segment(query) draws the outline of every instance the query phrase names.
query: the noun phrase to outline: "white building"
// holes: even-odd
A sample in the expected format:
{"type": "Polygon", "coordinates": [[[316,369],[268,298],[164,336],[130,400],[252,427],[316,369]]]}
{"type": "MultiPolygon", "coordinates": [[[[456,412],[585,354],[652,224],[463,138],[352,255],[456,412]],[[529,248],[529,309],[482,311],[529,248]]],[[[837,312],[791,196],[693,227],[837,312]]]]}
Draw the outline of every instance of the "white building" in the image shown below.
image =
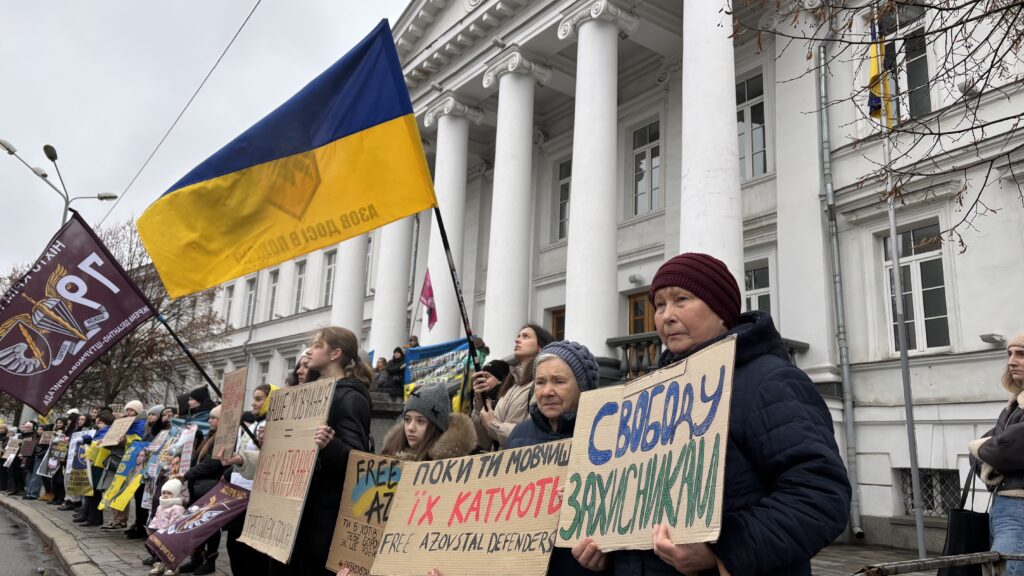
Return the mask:
{"type": "MultiPolygon", "coordinates": [[[[818,108],[819,88],[806,45],[786,46],[768,36],[732,44],[719,0],[688,1],[673,0],[414,0],[393,26],[473,326],[499,357],[510,353],[514,334],[525,320],[543,324],[560,336],[585,342],[598,356],[620,358],[619,342],[650,342],[651,335],[613,340],[654,330],[646,290],[660,263],[681,251],[708,251],[722,258],[745,283],[747,307],[770,310],[783,336],[796,342],[795,362],[818,384],[834,414],[837,437],[845,451],[845,419],[837,338],[818,108]]],[[[1017,157],[999,164],[984,198],[994,211],[965,233],[966,253],[934,237],[962,217],[954,196],[963,185],[972,199],[984,175],[975,172],[912,184],[899,211],[917,433],[927,515],[939,518],[967,472],[966,443],[991,426],[1005,399],[998,385],[1004,347],[981,341],[980,334],[1011,335],[1024,329],[1024,302],[1012,288],[1024,279],[1024,219],[1017,183],[1024,168],[1017,157]]],[[[407,339],[410,323],[424,344],[457,338],[462,327],[432,214],[426,212],[373,233],[225,284],[218,304],[231,328],[226,346],[204,358],[216,375],[248,364],[251,388],[264,381],[281,383],[315,327],[332,323],[361,328],[366,348],[386,357],[407,339]],[[426,268],[430,268],[440,321],[428,332],[415,305],[426,268]]],[[[880,143],[852,101],[830,107],[828,126],[849,345],[859,504],[867,541],[914,547],[900,364],[894,341],[886,246],[888,225],[881,184],[861,180],[883,156],[880,143]]],[[[832,95],[846,95],[866,84],[866,68],[846,59],[831,62],[826,87],[832,95]]],[[[949,104],[951,96],[931,85],[903,110],[922,119],[949,104]]],[[[1020,108],[1020,81],[982,99],[987,110],[1020,108]]],[[[806,32],[809,22],[754,13],[751,18],[785,33],[806,32]]],[[[944,165],[959,165],[979,152],[965,142],[959,152],[933,159],[944,165]]],[[[940,547],[944,518],[930,519],[929,547],[940,547]]],[[[977,144],[1015,148],[1024,136],[1013,134],[977,144]]],[[[921,57],[933,68],[944,47],[929,44],[921,57]]]]}

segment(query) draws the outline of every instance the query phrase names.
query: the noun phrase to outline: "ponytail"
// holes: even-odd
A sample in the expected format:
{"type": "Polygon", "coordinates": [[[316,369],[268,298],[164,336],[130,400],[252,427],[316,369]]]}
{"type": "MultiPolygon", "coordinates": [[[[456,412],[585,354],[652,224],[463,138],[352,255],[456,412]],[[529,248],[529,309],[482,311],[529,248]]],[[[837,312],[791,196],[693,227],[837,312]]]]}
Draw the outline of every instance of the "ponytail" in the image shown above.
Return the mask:
{"type": "Polygon", "coordinates": [[[359,355],[358,340],[352,331],[342,327],[334,326],[328,326],[317,332],[330,349],[340,349],[342,353],[339,363],[346,375],[358,379],[365,385],[369,387],[373,379],[373,372],[371,367],[360,359],[359,355]]]}

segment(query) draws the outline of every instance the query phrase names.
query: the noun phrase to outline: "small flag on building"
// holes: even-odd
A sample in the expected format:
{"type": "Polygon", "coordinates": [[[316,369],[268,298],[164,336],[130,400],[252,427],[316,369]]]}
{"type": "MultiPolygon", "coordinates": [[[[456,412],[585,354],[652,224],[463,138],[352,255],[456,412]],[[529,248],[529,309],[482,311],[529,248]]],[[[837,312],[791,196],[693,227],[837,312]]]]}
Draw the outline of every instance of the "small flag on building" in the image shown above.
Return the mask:
{"type": "Polygon", "coordinates": [[[70,385],[98,358],[153,315],[148,302],[99,239],[77,213],[73,212],[71,219],[49,242],[46,249],[26,274],[0,298],[0,390],[29,405],[41,414],[47,414],[70,385]]]}
{"type": "Polygon", "coordinates": [[[437,313],[435,300],[430,277],[428,269],[425,275],[420,297],[420,302],[424,307],[428,325],[428,330],[431,330],[437,322],[437,313]]]}
{"type": "Polygon", "coordinates": [[[358,45],[291,98],[183,177],[147,209],[137,222],[139,233],[169,294],[175,299],[365,233],[437,204],[416,121],[390,28],[385,19],[358,45]]]}
{"type": "Polygon", "coordinates": [[[883,120],[888,128],[892,128],[892,121],[888,72],[885,61],[885,45],[879,34],[878,23],[873,17],[869,28],[872,42],[869,49],[869,82],[868,107],[870,117],[883,120]]]}

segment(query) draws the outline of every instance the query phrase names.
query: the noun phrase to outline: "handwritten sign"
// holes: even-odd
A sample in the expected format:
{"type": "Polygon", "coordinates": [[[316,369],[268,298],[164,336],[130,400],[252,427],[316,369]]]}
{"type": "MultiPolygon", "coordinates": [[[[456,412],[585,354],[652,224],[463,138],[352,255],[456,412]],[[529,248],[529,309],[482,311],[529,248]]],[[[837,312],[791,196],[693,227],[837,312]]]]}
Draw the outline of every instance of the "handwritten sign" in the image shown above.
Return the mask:
{"type": "Polygon", "coordinates": [[[19,455],[20,448],[23,440],[16,438],[9,439],[5,449],[3,453],[3,458],[5,459],[11,456],[19,455]]]}
{"type": "Polygon", "coordinates": [[[348,568],[352,576],[364,576],[369,575],[382,533],[387,523],[402,471],[402,461],[385,456],[377,456],[353,450],[349,456],[341,504],[326,568],[336,572],[341,568],[348,568]]]}
{"type": "Polygon", "coordinates": [[[213,454],[215,458],[231,457],[234,453],[245,400],[246,384],[248,369],[244,368],[225,374],[222,386],[222,402],[218,428],[214,439],[213,454]]]}
{"type": "Polygon", "coordinates": [[[54,437],[57,432],[51,430],[49,431],[43,431],[40,437],[39,442],[40,445],[50,445],[54,437]]]}
{"type": "Polygon", "coordinates": [[[125,404],[110,404],[109,406],[111,413],[116,417],[114,418],[120,417],[124,415],[125,404]]]}
{"type": "Polygon", "coordinates": [[[100,447],[110,447],[115,446],[123,441],[126,435],[135,419],[135,417],[127,416],[115,420],[111,425],[102,440],[100,447]]]}
{"type": "Polygon", "coordinates": [[[280,389],[272,395],[264,432],[264,437],[242,534],[238,540],[286,564],[290,561],[309,485],[319,451],[314,440],[316,428],[326,423],[335,387],[334,380],[328,379],[293,387],[280,389]]]}
{"type": "Polygon", "coordinates": [[[720,531],[724,468],[736,338],[729,338],[678,363],[647,375],[624,385],[592,391],[581,395],[564,497],[565,503],[559,524],[558,547],[570,547],[585,537],[592,537],[603,551],[652,548],[651,530],[655,524],[668,524],[671,540],[676,544],[715,541],[720,531]]]}
{"type": "Polygon", "coordinates": [[[32,456],[34,450],[37,444],[38,438],[32,437],[23,441],[20,447],[19,455],[24,457],[28,457],[32,456]]]}
{"type": "Polygon", "coordinates": [[[493,576],[539,576],[546,573],[550,554],[554,546],[561,502],[557,495],[569,458],[569,440],[461,458],[405,464],[396,498],[372,568],[372,574],[378,576],[402,576],[418,574],[435,567],[443,570],[446,576],[469,576],[483,573],[493,576]]]}

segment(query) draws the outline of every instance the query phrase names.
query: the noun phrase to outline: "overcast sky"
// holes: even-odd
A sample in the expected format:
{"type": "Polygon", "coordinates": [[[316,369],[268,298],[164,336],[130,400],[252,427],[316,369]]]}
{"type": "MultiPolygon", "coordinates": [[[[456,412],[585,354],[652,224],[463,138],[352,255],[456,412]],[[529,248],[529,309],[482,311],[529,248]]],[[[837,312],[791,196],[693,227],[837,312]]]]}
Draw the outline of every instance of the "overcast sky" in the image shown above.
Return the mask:
{"type": "MultiPolygon", "coordinates": [[[[106,192],[121,194],[209,70],[253,6],[253,1],[176,0],[167,2],[57,0],[45,2],[0,2],[0,138],[9,141],[29,164],[42,167],[57,181],[56,173],[41,151],[44,144],[54,145],[59,155],[58,163],[71,197],[106,192]]],[[[409,0],[264,0],[171,135],[106,222],[137,218],[151,202],[191,169],[288,98],[344,54],[384,17],[394,24],[409,0]]],[[[14,157],[0,153],[0,271],[36,258],[60,225],[63,201],[14,157]]],[[[97,225],[112,203],[83,199],[73,204],[93,226],[97,225]]]]}

